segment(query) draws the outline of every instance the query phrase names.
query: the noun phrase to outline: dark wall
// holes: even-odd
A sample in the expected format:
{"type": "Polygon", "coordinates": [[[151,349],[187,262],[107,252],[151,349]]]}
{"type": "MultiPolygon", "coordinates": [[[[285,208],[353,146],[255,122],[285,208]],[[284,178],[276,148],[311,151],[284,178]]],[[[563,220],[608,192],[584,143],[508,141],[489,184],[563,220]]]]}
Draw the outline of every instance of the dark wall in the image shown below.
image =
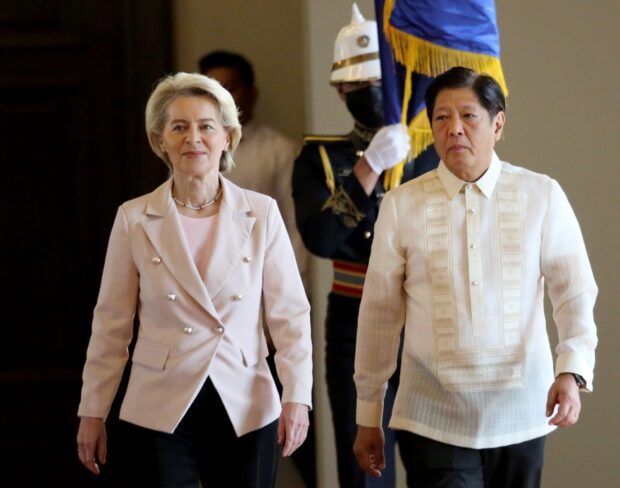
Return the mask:
{"type": "MultiPolygon", "coordinates": [[[[0,362],[0,435],[0,486],[150,486],[115,479],[111,471],[95,483],[77,461],[75,439],[81,374],[108,236],[117,206],[125,200],[151,190],[166,178],[166,166],[152,155],[144,135],[143,110],[154,81],[171,70],[171,8],[168,0],[1,0],[0,5],[0,159],[4,172],[0,209],[0,240],[2,331],[0,362]]],[[[128,459],[121,447],[134,443],[131,430],[110,418],[111,458],[128,459]]]]}

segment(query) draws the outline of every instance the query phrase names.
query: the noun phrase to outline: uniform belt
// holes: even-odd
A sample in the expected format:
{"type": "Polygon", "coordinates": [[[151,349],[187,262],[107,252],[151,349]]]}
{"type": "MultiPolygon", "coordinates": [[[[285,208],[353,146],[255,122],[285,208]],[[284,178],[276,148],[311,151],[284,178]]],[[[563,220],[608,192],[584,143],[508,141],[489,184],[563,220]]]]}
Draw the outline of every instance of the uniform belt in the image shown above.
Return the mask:
{"type": "Polygon", "coordinates": [[[357,298],[361,298],[365,276],[367,269],[367,265],[343,260],[333,260],[334,278],[332,289],[332,293],[339,295],[357,298]]]}

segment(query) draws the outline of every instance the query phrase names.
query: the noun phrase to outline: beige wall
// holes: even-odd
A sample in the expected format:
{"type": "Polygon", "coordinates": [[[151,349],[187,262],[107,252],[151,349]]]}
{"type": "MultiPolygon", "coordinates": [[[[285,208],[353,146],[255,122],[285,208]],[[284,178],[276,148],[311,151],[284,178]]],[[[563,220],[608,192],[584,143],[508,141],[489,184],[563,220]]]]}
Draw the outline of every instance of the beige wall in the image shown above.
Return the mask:
{"type": "Polygon", "coordinates": [[[618,215],[620,208],[620,179],[617,160],[620,149],[620,137],[615,133],[620,107],[620,44],[617,39],[620,5],[616,0],[583,1],[579,0],[498,0],[497,5],[502,43],[502,58],[510,91],[505,138],[498,146],[499,153],[506,159],[555,177],[564,188],[580,221],[600,291],[595,315],[599,329],[599,338],[594,395],[582,395],[583,413],[577,427],[549,435],[544,476],[544,488],[591,487],[620,487],[620,469],[616,458],[620,449],[620,389],[620,376],[616,348],[620,343],[620,300],[616,297],[620,264],[620,229],[618,215]]]}
{"type": "MultiPolygon", "coordinates": [[[[620,45],[617,41],[617,26],[620,19],[620,3],[615,0],[584,1],[580,0],[497,0],[503,61],[510,92],[504,140],[498,146],[498,152],[505,159],[554,176],[564,187],[580,220],[600,289],[596,313],[600,338],[594,395],[582,395],[583,413],[578,426],[549,436],[544,479],[545,488],[620,487],[620,473],[615,458],[619,450],[620,375],[614,346],[620,343],[620,302],[615,295],[620,264],[620,231],[618,223],[620,177],[614,163],[620,151],[620,138],[615,134],[620,106],[620,45]]],[[[231,48],[243,52],[255,62],[261,94],[257,116],[295,137],[307,132],[340,133],[350,130],[349,114],[328,84],[333,42],[339,28],[351,18],[349,0],[175,0],[177,69],[193,70],[200,54],[212,48],[231,48]]],[[[335,458],[324,384],[322,324],[326,292],[331,273],[326,261],[317,260],[314,312],[316,399],[320,486],[330,488],[335,485],[335,458]]],[[[374,18],[372,0],[358,1],[364,14],[374,18]]]]}

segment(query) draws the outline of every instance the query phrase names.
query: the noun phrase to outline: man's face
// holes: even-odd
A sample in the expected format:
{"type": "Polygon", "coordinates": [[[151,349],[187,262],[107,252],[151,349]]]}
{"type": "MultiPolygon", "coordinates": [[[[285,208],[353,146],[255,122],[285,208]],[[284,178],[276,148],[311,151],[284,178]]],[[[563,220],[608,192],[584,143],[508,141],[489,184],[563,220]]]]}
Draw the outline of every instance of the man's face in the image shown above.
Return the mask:
{"type": "Polygon", "coordinates": [[[482,176],[491,163],[495,143],[500,138],[505,120],[504,112],[500,112],[492,118],[484,107],[480,104],[474,91],[469,88],[457,88],[440,90],[433,111],[431,125],[436,149],[443,162],[450,171],[462,180],[467,181],[475,181],[482,176]]]}
{"type": "Polygon", "coordinates": [[[225,88],[230,92],[233,97],[238,108],[241,112],[241,123],[247,123],[253,118],[253,110],[257,95],[256,87],[248,87],[242,80],[237,70],[234,67],[220,66],[208,69],[203,74],[215,79],[225,88]]]}

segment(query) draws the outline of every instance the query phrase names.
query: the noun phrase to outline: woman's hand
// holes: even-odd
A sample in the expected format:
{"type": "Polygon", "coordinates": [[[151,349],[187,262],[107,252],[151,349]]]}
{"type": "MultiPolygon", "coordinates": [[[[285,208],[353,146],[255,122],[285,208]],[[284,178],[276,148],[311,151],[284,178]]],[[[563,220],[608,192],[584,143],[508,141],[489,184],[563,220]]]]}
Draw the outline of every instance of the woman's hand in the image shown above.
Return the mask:
{"type": "Polygon", "coordinates": [[[284,403],[282,407],[282,412],[279,420],[278,433],[278,444],[283,445],[282,455],[285,457],[289,456],[298,448],[302,445],[306,438],[309,425],[308,406],[300,403],[284,403]]]}
{"type": "Polygon", "coordinates": [[[77,438],[78,455],[81,462],[92,472],[96,475],[100,474],[99,464],[106,464],[106,447],[107,441],[105,425],[103,419],[92,417],[82,417],[79,426],[77,438]]]}

